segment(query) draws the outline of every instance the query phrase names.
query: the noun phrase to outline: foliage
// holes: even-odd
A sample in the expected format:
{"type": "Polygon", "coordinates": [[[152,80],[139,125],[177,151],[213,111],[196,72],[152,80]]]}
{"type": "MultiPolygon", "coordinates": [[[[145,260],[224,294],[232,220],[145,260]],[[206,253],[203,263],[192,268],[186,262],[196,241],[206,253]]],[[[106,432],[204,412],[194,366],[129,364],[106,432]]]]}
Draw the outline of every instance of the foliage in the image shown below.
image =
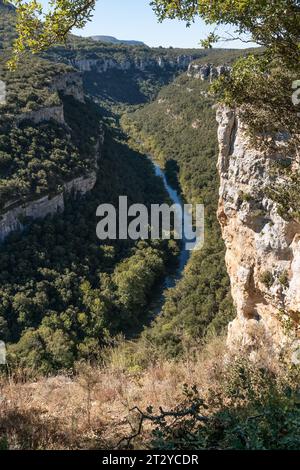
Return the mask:
{"type": "Polygon", "coordinates": [[[9,64],[11,68],[14,68],[20,57],[29,48],[35,53],[39,52],[58,42],[63,42],[73,27],[77,27],[82,28],[90,18],[95,5],[95,0],[51,0],[48,4],[48,11],[44,11],[41,3],[36,0],[32,0],[25,2],[22,0],[13,0],[12,2],[16,7],[17,17],[16,28],[18,35],[14,42],[13,52],[13,56],[9,64]]]}
{"type": "Polygon", "coordinates": [[[293,169],[291,166],[291,159],[288,166],[283,166],[284,161],[280,161],[277,165],[274,165],[274,169],[275,177],[269,188],[268,193],[271,198],[278,203],[278,212],[284,219],[289,220],[293,219],[299,221],[300,217],[299,191],[300,181],[300,173],[298,169],[293,169]]]}
{"type": "Polygon", "coordinates": [[[221,392],[216,392],[211,389],[210,394],[206,401],[201,398],[197,387],[184,386],[184,393],[185,399],[173,409],[167,411],[160,408],[160,413],[154,415],[152,407],[148,407],[146,413],[137,408],[140,426],[135,434],[122,441],[122,445],[130,447],[132,442],[142,431],[142,425],[147,422],[151,423],[152,432],[150,444],[150,448],[165,450],[276,450],[299,450],[300,440],[299,426],[300,422],[299,383],[299,370],[295,368],[290,369],[284,377],[277,378],[274,372],[251,363],[243,358],[232,363],[225,371],[224,377],[220,378],[222,386],[221,392]]]}
{"type": "MultiPolygon", "coordinates": [[[[278,55],[288,64],[295,64],[299,62],[300,55],[299,42],[300,18],[300,6],[298,0],[276,0],[269,2],[262,0],[212,0],[184,0],[180,1],[176,0],[153,0],[151,3],[160,20],[167,18],[179,18],[189,23],[199,16],[209,24],[226,25],[231,25],[235,30],[235,39],[242,39],[246,36],[246,41],[252,41],[262,46],[266,47],[268,52],[271,56],[278,55]]],[[[211,38],[212,40],[219,39],[215,33],[211,38]]],[[[233,40],[230,36],[228,39],[233,40]]]]}
{"type": "MultiPolygon", "coordinates": [[[[198,15],[209,24],[232,25],[235,29],[235,34],[240,37],[244,35],[250,35],[250,40],[267,47],[270,53],[284,57],[287,62],[297,62],[299,58],[299,2],[295,0],[277,0],[270,2],[248,0],[244,1],[238,0],[213,0],[196,0],[151,0],[151,4],[160,21],[166,18],[185,20],[189,25],[198,15]]],[[[53,0],[49,3],[50,9],[45,13],[41,5],[35,0],[26,3],[21,0],[16,0],[17,12],[18,17],[17,28],[19,36],[15,42],[14,49],[16,59],[28,46],[35,52],[40,51],[55,43],[63,41],[74,26],[81,28],[90,20],[95,4],[95,0],[79,0],[75,1],[63,0],[53,0]]],[[[220,38],[212,32],[204,45],[209,46],[220,38]]]]}
{"type": "Polygon", "coordinates": [[[0,280],[0,295],[1,299],[0,318],[1,337],[9,344],[9,360],[12,365],[20,364],[34,372],[39,371],[45,373],[71,366],[76,358],[97,356],[99,349],[111,335],[115,335],[120,331],[128,335],[138,331],[144,320],[153,290],[163,275],[168,262],[173,256],[173,246],[167,242],[100,242],[96,237],[95,228],[97,224],[96,209],[100,203],[112,203],[117,207],[119,194],[128,195],[128,203],[138,202],[148,204],[161,202],[166,197],[161,180],[154,176],[151,164],[146,158],[130,150],[124,142],[116,140],[108,131],[98,176],[98,183],[90,195],[84,200],[77,199],[66,201],[65,212],[34,223],[27,228],[26,234],[14,233],[0,248],[1,275],[0,280]]]}
{"type": "Polygon", "coordinates": [[[0,5],[2,47],[0,51],[0,78],[5,84],[6,92],[5,103],[1,103],[0,136],[0,209],[5,206],[38,198],[45,194],[55,195],[62,190],[63,184],[75,177],[84,175],[95,169],[95,146],[100,132],[100,112],[91,102],[81,103],[71,97],[58,92],[56,87],[59,80],[75,70],[71,67],[63,64],[55,64],[37,57],[24,57],[20,62],[19,67],[15,72],[8,71],[5,65],[14,27],[14,11],[10,8],[5,9],[0,5]],[[37,116],[39,123],[33,122],[37,116]]]}

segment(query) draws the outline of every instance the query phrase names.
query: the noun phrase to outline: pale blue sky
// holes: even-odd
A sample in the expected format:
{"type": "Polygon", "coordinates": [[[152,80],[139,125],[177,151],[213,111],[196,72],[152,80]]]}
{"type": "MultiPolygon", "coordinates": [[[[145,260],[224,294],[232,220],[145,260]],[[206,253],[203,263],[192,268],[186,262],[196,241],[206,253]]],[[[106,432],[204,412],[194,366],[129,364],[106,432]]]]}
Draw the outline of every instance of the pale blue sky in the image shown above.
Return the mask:
{"type": "MultiPolygon", "coordinates": [[[[169,46],[187,48],[199,47],[199,41],[207,36],[212,28],[205,25],[202,21],[198,20],[190,28],[186,28],[185,23],[174,20],[168,20],[159,24],[149,4],[151,0],[98,0],[94,17],[92,21],[82,30],[73,30],[74,33],[82,36],[101,35],[108,35],[117,37],[119,39],[133,39],[143,41],[148,45],[154,47],[158,46],[169,47],[169,46]]],[[[246,47],[242,42],[233,41],[233,42],[220,43],[219,47],[246,47]]],[[[222,28],[222,35],[227,28],[222,28]]],[[[49,2],[41,0],[44,5],[49,2]]]]}

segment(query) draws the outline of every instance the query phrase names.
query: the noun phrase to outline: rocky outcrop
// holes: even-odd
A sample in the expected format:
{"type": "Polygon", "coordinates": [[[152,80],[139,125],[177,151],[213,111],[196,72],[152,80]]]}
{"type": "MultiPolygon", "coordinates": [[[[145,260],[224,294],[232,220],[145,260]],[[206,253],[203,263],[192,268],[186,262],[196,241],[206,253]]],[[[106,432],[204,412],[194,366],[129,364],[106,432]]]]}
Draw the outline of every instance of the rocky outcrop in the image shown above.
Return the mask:
{"type": "Polygon", "coordinates": [[[300,304],[300,224],[293,220],[284,220],[278,213],[277,204],[267,196],[267,190],[273,178],[271,170],[272,162],[280,157],[280,152],[268,150],[263,151],[253,148],[238,113],[230,109],[223,107],[218,110],[217,118],[219,125],[218,135],[220,148],[218,167],[220,174],[220,198],[218,214],[226,247],[226,263],[231,281],[232,293],[237,311],[237,318],[229,325],[228,344],[231,350],[244,349],[254,354],[258,346],[262,345],[272,353],[277,353],[292,339],[295,349],[300,347],[299,339],[297,340],[297,320],[299,320],[300,304]]]}
{"type": "Polygon", "coordinates": [[[230,73],[231,67],[224,65],[219,66],[215,66],[211,64],[203,64],[191,63],[188,67],[187,75],[192,78],[199,79],[203,81],[207,80],[211,82],[215,79],[220,77],[221,75],[225,75],[230,73]]]}
{"type": "MultiPolygon", "coordinates": [[[[78,101],[83,103],[84,99],[83,82],[81,74],[75,71],[58,75],[54,81],[49,86],[49,90],[55,92],[59,92],[67,96],[71,96],[78,101]]],[[[63,103],[51,106],[45,106],[30,112],[25,112],[16,116],[14,118],[17,125],[24,121],[31,121],[35,124],[38,124],[42,122],[53,120],[62,125],[68,127],[65,121],[63,103]]],[[[60,101],[58,95],[57,97],[58,104],[60,101]]]]}
{"type": "Polygon", "coordinates": [[[133,70],[144,71],[155,68],[166,69],[183,70],[187,69],[191,61],[195,58],[188,55],[182,55],[172,58],[160,56],[145,58],[141,57],[131,58],[125,58],[119,62],[114,59],[106,59],[102,58],[96,59],[86,59],[72,60],[70,64],[82,72],[89,72],[94,71],[98,73],[104,73],[110,70],[119,70],[124,71],[133,70]]]}
{"type": "Polygon", "coordinates": [[[24,203],[6,211],[4,214],[0,215],[0,240],[1,242],[11,233],[17,230],[23,230],[26,225],[31,221],[37,219],[42,219],[49,215],[53,215],[59,212],[63,212],[65,207],[65,199],[67,195],[83,195],[92,190],[96,182],[96,171],[86,176],[76,178],[67,183],[63,187],[63,191],[53,197],[47,195],[37,200],[24,203]]]}
{"type": "Polygon", "coordinates": [[[83,82],[81,74],[77,72],[66,73],[61,75],[57,77],[51,85],[49,89],[61,92],[66,95],[73,96],[73,98],[81,102],[84,102],[84,95],[83,82]]]}
{"type": "Polygon", "coordinates": [[[15,117],[15,121],[17,125],[24,121],[30,121],[34,123],[34,124],[38,124],[45,121],[54,120],[58,123],[62,125],[66,125],[64,117],[64,113],[63,104],[58,106],[44,107],[39,109],[35,111],[20,114],[15,117]]]}
{"type": "Polygon", "coordinates": [[[93,189],[97,180],[97,168],[101,153],[101,149],[104,139],[104,134],[102,129],[100,129],[98,142],[95,147],[95,169],[86,175],[75,178],[65,183],[61,191],[57,194],[53,196],[46,195],[36,200],[25,202],[21,205],[19,201],[13,201],[5,205],[4,211],[0,216],[0,242],[3,242],[9,234],[17,230],[23,230],[31,221],[44,218],[48,215],[52,215],[64,211],[66,197],[70,197],[83,196],[93,189]]]}

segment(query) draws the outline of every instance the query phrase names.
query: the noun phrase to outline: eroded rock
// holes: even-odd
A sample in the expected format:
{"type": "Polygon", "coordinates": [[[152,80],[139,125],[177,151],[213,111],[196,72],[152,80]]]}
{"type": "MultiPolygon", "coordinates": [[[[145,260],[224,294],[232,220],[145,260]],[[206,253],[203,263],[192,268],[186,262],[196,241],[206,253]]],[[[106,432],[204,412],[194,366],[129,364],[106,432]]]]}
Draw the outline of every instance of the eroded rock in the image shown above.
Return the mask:
{"type": "Polygon", "coordinates": [[[247,349],[251,355],[261,344],[268,348],[271,353],[279,353],[289,340],[296,340],[295,330],[289,336],[284,325],[286,320],[292,324],[300,311],[300,224],[293,220],[285,220],[279,215],[277,204],[267,196],[267,190],[273,178],[271,170],[272,161],[279,157],[270,150],[262,151],[253,147],[237,111],[221,106],[216,114],[219,126],[218,135],[220,149],[218,165],[220,176],[220,197],[218,215],[226,248],[226,263],[231,282],[232,294],[237,311],[237,317],[229,326],[228,345],[231,350],[247,349]]]}

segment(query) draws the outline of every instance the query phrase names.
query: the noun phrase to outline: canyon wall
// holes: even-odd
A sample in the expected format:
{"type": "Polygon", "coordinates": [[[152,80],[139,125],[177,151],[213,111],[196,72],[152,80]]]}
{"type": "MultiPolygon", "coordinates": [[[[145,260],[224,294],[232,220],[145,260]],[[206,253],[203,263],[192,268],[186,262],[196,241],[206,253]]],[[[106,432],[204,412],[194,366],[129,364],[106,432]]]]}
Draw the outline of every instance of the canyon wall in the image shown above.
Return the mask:
{"type": "Polygon", "coordinates": [[[229,325],[228,345],[231,350],[237,351],[242,349],[252,355],[261,345],[271,353],[278,354],[288,343],[292,343],[293,357],[299,359],[300,342],[297,338],[296,322],[299,318],[300,306],[300,224],[293,220],[284,220],[278,213],[277,204],[267,196],[267,190],[274,176],[271,170],[272,162],[280,157],[279,153],[269,150],[261,151],[253,147],[237,112],[222,106],[218,111],[217,116],[219,127],[218,135],[220,150],[218,165],[220,176],[220,197],[218,215],[226,248],[226,262],[231,282],[232,294],[237,311],[237,318],[229,325]]]}
{"type": "Polygon", "coordinates": [[[89,72],[94,71],[98,73],[104,73],[110,70],[119,70],[124,71],[133,70],[144,71],[148,69],[155,68],[165,69],[170,68],[176,70],[182,70],[187,69],[190,63],[194,60],[194,56],[184,55],[172,58],[159,57],[141,58],[137,57],[133,59],[131,58],[125,58],[119,62],[114,59],[107,59],[103,58],[95,59],[85,59],[71,60],[70,64],[82,72],[89,72]]]}
{"type": "Polygon", "coordinates": [[[33,220],[46,217],[48,215],[53,215],[59,212],[63,212],[65,207],[65,200],[66,196],[70,195],[74,196],[79,195],[83,195],[94,188],[96,181],[96,171],[84,177],[76,178],[65,184],[64,183],[63,189],[60,193],[52,197],[46,195],[36,200],[22,204],[19,204],[12,208],[7,208],[6,212],[2,213],[0,216],[0,241],[2,242],[11,232],[18,230],[23,230],[25,226],[33,220]]]}
{"type": "Polygon", "coordinates": [[[211,82],[215,79],[220,77],[221,75],[225,75],[230,73],[231,67],[226,65],[215,66],[209,63],[205,64],[198,64],[193,62],[189,64],[187,73],[188,77],[205,81],[207,80],[211,82]]]}
{"type": "MultiPolygon", "coordinates": [[[[53,215],[59,212],[63,212],[65,207],[65,200],[67,196],[75,197],[79,195],[82,196],[93,189],[96,183],[98,162],[100,158],[101,149],[104,139],[104,133],[100,127],[98,140],[95,146],[94,153],[94,167],[85,175],[78,177],[66,182],[61,189],[56,195],[44,195],[40,198],[29,201],[10,201],[5,204],[4,209],[0,215],[0,242],[3,242],[8,235],[17,230],[23,230],[27,224],[36,219],[44,218],[48,215],[53,215]]],[[[19,114],[14,117],[15,124],[18,125],[24,120],[28,120],[35,124],[54,120],[63,127],[68,135],[71,131],[64,118],[64,107],[61,99],[59,105],[41,107],[35,111],[19,114]]],[[[49,85],[49,89],[55,91],[71,96],[78,101],[84,102],[84,93],[81,73],[75,72],[71,72],[58,75],[54,81],[49,85]]]]}

